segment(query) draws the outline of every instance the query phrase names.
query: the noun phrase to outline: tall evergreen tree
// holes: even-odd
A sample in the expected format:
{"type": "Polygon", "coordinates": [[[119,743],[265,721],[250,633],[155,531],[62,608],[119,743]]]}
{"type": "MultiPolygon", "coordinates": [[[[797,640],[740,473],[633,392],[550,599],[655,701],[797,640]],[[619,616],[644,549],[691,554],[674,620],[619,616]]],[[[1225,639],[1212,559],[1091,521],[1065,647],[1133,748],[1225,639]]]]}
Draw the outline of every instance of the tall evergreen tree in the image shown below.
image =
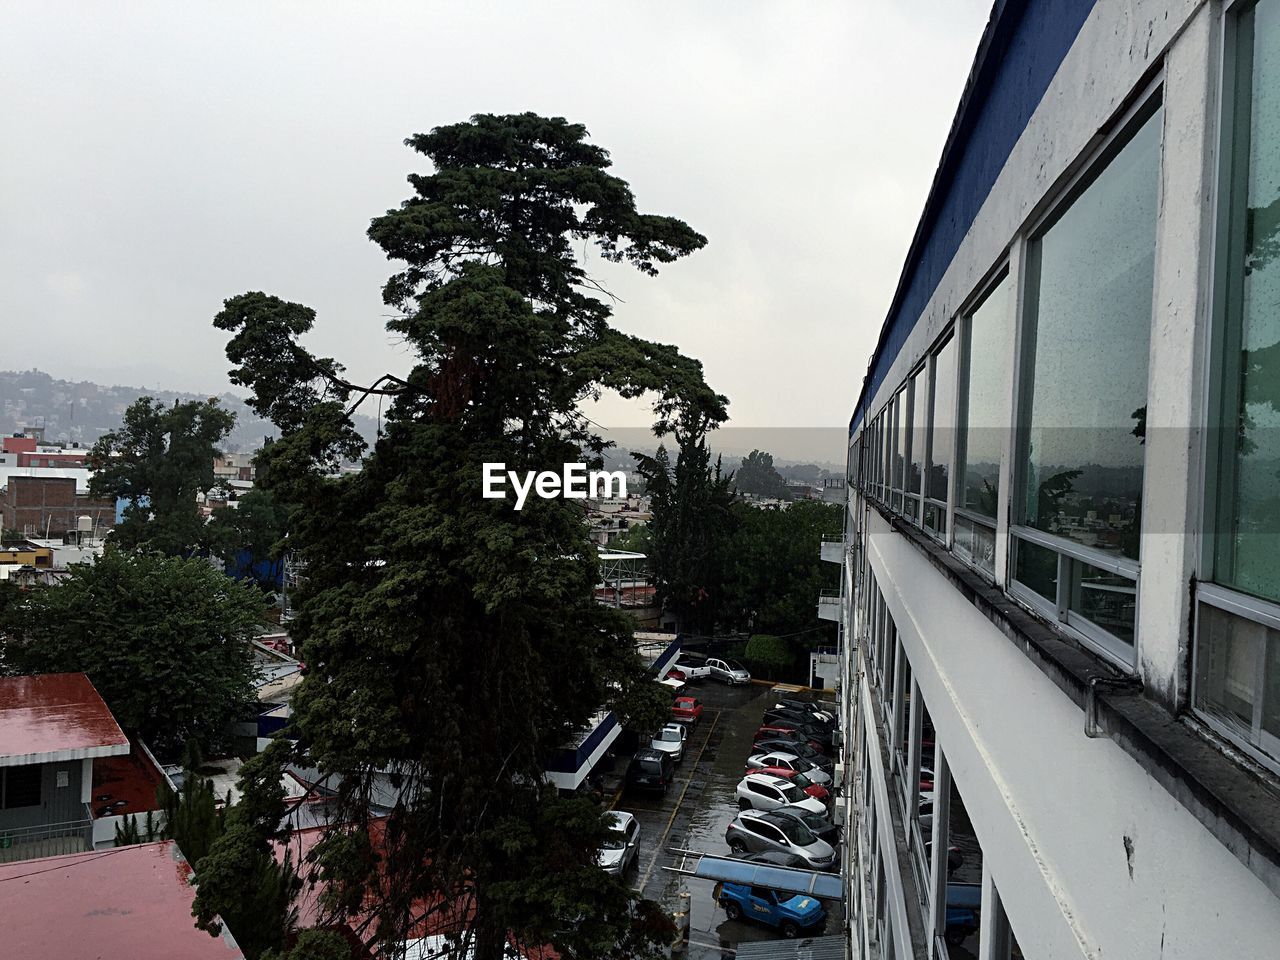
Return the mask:
{"type": "Polygon", "coordinates": [[[675,350],[610,328],[611,307],[577,253],[590,243],[604,260],[632,265],[647,274],[701,247],[706,240],[678,219],[639,213],[626,183],[608,173],[609,159],[578,124],[524,114],[481,117],[412,137],[407,143],[432,161],[434,172],[410,176],[414,196],[372,223],[369,236],[405,267],[387,282],[383,299],[397,311],[387,326],[417,353],[413,371],[360,388],[345,380],[336,360],[314,357],[298,342],[315,320],[310,308],[255,292],[229,299],[214,324],[232,334],[228,349],[235,381],[252,388],[254,409],[276,422],[282,437],[266,452],[268,486],[291,510],[290,550],[307,569],[293,628],[310,669],[294,699],[294,722],[313,763],[340,776],[343,820],[316,849],[332,913],[373,910],[364,930],[389,945],[432,909],[465,909],[475,960],[498,960],[509,936],[527,944],[552,944],[565,958],[628,957],[647,954],[666,929],[658,911],[595,865],[607,827],[601,810],[586,800],[561,798],[542,778],[550,754],[602,704],[612,704],[643,679],[625,618],[592,598],[598,571],[577,504],[532,498],[518,514],[507,501],[482,498],[482,463],[499,461],[518,471],[554,468],[605,448],[578,405],[610,388],[629,398],[653,392],[658,432],[672,430],[677,412],[690,401],[722,421],[726,402],[704,384],[700,365],[675,350]],[[363,454],[348,413],[374,393],[390,397],[386,429],[355,475],[334,476],[333,466],[363,454]],[[366,805],[376,772],[391,771],[400,793],[384,829],[371,830],[366,805]]]}
{"type": "Polygon", "coordinates": [[[126,548],[144,547],[173,555],[187,555],[205,545],[205,522],[198,509],[196,497],[214,487],[213,461],[236,419],[215,400],[180,402],[168,408],[152,397],[141,397],[127,408],[121,428],[103,435],[91,449],[86,460],[93,473],[89,488],[94,497],[112,497],[126,501],[122,521],[113,531],[111,541],[126,548]]]}

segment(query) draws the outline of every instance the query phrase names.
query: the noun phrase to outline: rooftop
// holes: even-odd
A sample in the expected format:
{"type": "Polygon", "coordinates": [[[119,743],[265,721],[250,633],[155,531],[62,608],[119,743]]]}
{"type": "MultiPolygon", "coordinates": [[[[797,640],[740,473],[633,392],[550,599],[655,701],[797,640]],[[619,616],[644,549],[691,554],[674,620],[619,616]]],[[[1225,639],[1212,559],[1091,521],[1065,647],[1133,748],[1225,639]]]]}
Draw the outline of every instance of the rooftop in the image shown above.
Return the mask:
{"type": "Polygon", "coordinates": [[[0,767],[122,755],[130,753],[129,741],[85,673],[68,673],[0,678],[0,767]]]}
{"type": "Polygon", "coordinates": [[[148,756],[136,747],[130,754],[97,760],[93,766],[92,801],[91,806],[96,819],[117,815],[140,814],[161,809],[160,790],[165,777],[148,756]]]}
{"type": "Polygon", "coordinates": [[[243,954],[225,928],[220,938],[195,928],[191,913],[194,892],[187,882],[192,871],[172,840],[0,865],[0,915],[4,915],[4,955],[15,957],[55,957],[61,960],[96,960],[103,957],[127,957],[131,960],[243,960],[243,954]]]}

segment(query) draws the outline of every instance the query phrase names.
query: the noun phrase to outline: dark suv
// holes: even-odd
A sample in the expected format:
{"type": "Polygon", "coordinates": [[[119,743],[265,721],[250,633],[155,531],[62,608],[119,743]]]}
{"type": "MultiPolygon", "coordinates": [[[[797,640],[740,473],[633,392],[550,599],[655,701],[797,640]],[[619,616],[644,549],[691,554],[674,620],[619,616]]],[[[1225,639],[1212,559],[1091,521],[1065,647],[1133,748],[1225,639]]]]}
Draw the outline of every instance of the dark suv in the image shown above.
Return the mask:
{"type": "Polygon", "coordinates": [[[669,755],[646,747],[635,754],[627,770],[626,783],[629,789],[643,790],[665,794],[674,778],[674,763],[669,755]]]}

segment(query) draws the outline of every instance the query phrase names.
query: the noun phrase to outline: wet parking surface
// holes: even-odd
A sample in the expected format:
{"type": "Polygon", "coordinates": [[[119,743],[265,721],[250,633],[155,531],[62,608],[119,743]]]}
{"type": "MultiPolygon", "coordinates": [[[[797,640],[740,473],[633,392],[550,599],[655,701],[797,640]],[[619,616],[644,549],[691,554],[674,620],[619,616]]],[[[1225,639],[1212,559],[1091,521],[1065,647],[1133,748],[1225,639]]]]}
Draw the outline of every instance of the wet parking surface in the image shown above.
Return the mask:
{"type": "MultiPolygon", "coordinates": [[[[772,689],[759,685],[727,687],[710,680],[689,690],[705,705],[701,721],[691,730],[683,762],[677,767],[675,783],[664,797],[627,791],[619,798],[615,808],[633,813],[642,827],[639,854],[629,874],[633,884],[646,896],[673,910],[689,909],[691,919],[688,957],[697,958],[734,958],[738,943],[781,937],[774,928],[743,921],[729,921],[713,899],[713,882],[675,874],[662,868],[678,864],[680,857],[672,849],[688,849],[721,856],[729,852],[723,835],[737,812],[735,789],[741,779],[753,739],[766,707],[772,704],[772,689]],[[687,907],[681,894],[688,894],[687,907]]],[[[836,932],[840,924],[840,904],[828,904],[828,933],[836,932]]]]}

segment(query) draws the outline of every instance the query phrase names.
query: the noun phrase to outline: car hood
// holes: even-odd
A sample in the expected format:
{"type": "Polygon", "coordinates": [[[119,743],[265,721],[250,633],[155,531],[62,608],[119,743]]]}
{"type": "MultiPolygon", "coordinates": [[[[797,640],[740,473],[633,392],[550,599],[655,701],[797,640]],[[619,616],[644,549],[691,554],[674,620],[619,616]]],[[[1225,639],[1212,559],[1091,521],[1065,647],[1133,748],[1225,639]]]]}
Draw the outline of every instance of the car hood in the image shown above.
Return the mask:
{"type": "Polygon", "coordinates": [[[674,753],[679,751],[683,745],[683,742],[677,741],[651,741],[651,748],[657,751],[667,753],[674,753]]]}
{"type": "Polygon", "coordinates": [[[598,862],[601,867],[617,866],[622,860],[626,849],[610,849],[606,848],[601,850],[598,855],[598,862]]]}
{"type": "Polygon", "coordinates": [[[825,804],[821,801],[811,796],[806,795],[802,801],[790,804],[790,806],[797,807],[819,814],[823,814],[827,813],[825,804]]]}
{"type": "Polygon", "coordinates": [[[823,786],[828,786],[832,781],[832,776],[827,770],[820,766],[815,764],[812,769],[805,771],[805,775],[813,782],[823,786]]]}

